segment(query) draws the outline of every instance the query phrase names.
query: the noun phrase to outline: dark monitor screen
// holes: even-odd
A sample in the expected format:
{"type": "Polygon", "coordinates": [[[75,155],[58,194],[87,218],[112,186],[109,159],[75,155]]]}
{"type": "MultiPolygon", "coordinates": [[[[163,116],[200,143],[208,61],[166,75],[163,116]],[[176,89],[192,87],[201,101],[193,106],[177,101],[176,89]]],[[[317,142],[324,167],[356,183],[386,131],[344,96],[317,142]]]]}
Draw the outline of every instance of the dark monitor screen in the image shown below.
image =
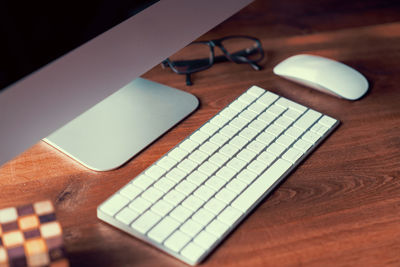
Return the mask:
{"type": "Polygon", "coordinates": [[[27,1],[22,3],[19,1],[5,1],[0,2],[0,34],[1,38],[0,47],[0,91],[20,79],[70,51],[118,24],[159,0],[137,0],[133,1],[125,0],[118,1],[114,0],[58,1],[27,1]]]}

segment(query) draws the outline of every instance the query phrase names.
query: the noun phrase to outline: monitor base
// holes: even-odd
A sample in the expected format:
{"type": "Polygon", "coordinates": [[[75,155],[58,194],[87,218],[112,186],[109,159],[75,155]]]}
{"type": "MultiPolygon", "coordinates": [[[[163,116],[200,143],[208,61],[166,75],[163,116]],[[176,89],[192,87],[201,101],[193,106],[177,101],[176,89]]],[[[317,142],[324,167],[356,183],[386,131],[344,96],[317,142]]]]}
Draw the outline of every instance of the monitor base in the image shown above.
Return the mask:
{"type": "Polygon", "coordinates": [[[196,97],[188,93],[141,78],[137,78],[127,85],[56,131],[43,140],[90,169],[98,171],[106,171],[118,168],[184,118],[196,109],[199,103],[196,97]]]}

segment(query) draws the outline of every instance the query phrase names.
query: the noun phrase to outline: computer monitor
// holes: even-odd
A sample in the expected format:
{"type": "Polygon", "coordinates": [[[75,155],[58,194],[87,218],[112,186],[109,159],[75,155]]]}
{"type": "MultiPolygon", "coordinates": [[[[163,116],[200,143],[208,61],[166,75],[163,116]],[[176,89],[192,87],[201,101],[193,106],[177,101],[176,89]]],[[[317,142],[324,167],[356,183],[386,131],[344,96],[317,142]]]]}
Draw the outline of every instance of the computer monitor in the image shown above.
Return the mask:
{"type": "Polygon", "coordinates": [[[86,1],[37,1],[22,3],[9,0],[2,2],[0,11],[1,33],[0,56],[0,166],[45,137],[46,141],[92,169],[107,170],[117,168],[197,107],[197,98],[183,92],[138,78],[142,74],[248,4],[252,0],[200,0],[124,1],[120,0],[86,1]]]}

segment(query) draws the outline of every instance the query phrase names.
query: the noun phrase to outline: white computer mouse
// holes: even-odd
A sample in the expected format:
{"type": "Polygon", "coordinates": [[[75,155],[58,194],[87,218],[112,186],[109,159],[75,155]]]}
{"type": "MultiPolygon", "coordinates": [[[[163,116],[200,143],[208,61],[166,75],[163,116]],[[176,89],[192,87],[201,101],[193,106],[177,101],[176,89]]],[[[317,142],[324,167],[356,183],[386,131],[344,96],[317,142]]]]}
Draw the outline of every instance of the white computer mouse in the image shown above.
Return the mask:
{"type": "Polygon", "coordinates": [[[355,100],[360,98],[368,91],[368,81],[364,76],[354,69],[344,64],[334,60],[318,56],[304,54],[300,54],[287,58],[276,66],[273,70],[274,73],[285,78],[324,92],[349,100],[355,100]]]}

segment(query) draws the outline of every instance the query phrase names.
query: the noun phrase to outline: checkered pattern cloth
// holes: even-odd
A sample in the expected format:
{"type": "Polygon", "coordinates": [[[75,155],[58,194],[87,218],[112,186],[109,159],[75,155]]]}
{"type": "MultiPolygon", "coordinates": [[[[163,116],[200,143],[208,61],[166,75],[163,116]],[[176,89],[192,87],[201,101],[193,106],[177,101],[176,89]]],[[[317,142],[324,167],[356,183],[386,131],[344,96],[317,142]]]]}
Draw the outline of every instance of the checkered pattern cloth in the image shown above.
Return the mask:
{"type": "Polygon", "coordinates": [[[18,207],[12,207],[0,209],[0,267],[7,266],[12,267],[16,266],[20,267],[29,266],[69,266],[68,262],[65,256],[65,252],[63,244],[62,229],[59,223],[56,219],[54,207],[50,201],[43,201],[18,207]]]}

